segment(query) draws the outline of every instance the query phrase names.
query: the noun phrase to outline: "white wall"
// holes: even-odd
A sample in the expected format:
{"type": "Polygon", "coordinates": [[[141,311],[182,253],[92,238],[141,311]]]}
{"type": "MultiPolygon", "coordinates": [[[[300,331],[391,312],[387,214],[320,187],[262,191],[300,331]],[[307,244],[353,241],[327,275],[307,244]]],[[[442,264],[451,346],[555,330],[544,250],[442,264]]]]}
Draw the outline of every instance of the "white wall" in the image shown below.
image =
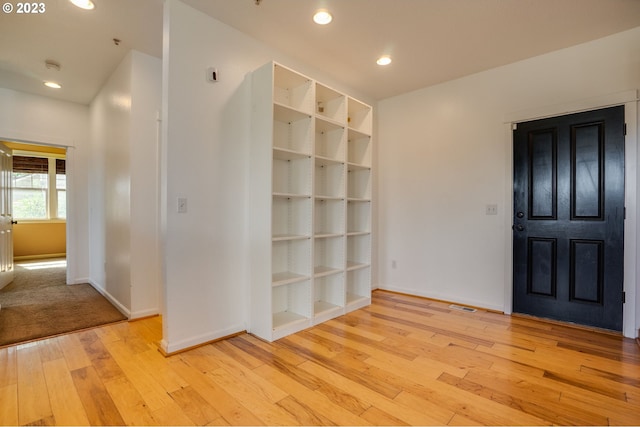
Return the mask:
{"type": "Polygon", "coordinates": [[[378,172],[379,287],[499,310],[505,309],[505,294],[510,286],[507,244],[512,234],[508,226],[512,210],[508,196],[511,180],[509,143],[504,123],[506,117],[518,111],[577,101],[587,98],[640,88],[640,27],[616,35],[381,101],[378,106],[378,155],[380,160],[378,172]],[[498,216],[485,216],[486,204],[498,204],[498,216]],[[392,268],[393,259],[398,267],[392,268]]]}
{"type": "Polygon", "coordinates": [[[68,180],[68,201],[69,205],[67,223],[71,239],[67,243],[67,251],[69,260],[67,279],[69,283],[77,283],[86,282],[89,277],[89,249],[88,196],[89,120],[89,110],[87,106],[0,88],[0,139],[63,146],[68,148],[67,160],[68,180]]]}
{"type": "Polygon", "coordinates": [[[159,210],[159,154],[161,90],[162,84],[162,63],[160,59],[133,50],[131,123],[130,144],[130,196],[131,286],[131,318],[142,317],[160,312],[161,284],[159,210]]]}
{"type": "Polygon", "coordinates": [[[91,162],[90,183],[91,237],[90,242],[91,282],[128,316],[134,318],[159,312],[159,274],[157,210],[158,185],[157,180],[157,118],[160,102],[161,63],[159,59],[137,52],[131,51],[123,60],[91,103],[91,162]]]}
{"type": "Polygon", "coordinates": [[[247,75],[268,61],[275,60],[347,93],[359,96],[317,72],[216,20],[176,0],[165,0],[165,11],[163,69],[162,214],[165,294],[163,346],[165,351],[172,352],[243,330],[246,326],[248,297],[248,253],[245,210],[247,206],[250,115],[250,90],[247,75]],[[218,69],[220,81],[213,84],[205,80],[205,70],[212,65],[218,69]],[[180,214],[176,210],[178,197],[188,198],[188,212],[180,214]]]}

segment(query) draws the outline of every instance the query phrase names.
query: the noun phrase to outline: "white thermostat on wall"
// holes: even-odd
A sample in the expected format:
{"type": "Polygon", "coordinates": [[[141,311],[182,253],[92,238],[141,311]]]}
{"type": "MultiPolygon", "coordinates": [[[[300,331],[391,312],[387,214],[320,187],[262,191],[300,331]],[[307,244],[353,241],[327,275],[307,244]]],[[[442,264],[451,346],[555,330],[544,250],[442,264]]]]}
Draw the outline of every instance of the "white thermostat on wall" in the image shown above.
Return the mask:
{"type": "Polygon", "coordinates": [[[218,72],[216,68],[214,67],[210,67],[208,68],[207,69],[207,80],[211,82],[217,82],[219,79],[218,72]]]}

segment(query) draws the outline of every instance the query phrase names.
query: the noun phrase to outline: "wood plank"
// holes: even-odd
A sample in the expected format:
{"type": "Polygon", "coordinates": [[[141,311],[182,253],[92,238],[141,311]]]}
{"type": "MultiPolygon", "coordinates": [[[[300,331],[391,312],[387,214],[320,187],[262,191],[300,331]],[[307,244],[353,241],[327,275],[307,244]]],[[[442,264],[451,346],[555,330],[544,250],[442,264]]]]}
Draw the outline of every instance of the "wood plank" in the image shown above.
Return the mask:
{"type": "Polygon", "coordinates": [[[157,380],[153,372],[148,372],[136,357],[138,349],[129,347],[127,342],[121,341],[106,342],[106,346],[101,352],[108,354],[112,364],[118,366],[118,370],[123,374],[140,393],[149,409],[153,411],[160,409],[172,403],[172,400],[167,392],[157,380]]]}
{"type": "Polygon", "coordinates": [[[253,414],[213,381],[212,378],[186,363],[186,361],[181,358],[174,357],[169,360],[172,369],[193,387],[195,391],[222,415],[227,422],[233,425],[263,425],[262,421],[253,414]]]}
{"type": "MultiPolygon", "coordinates": [[[[531,400],[531,397],[527,398],[519,398],[515,387],[508,388],[504,391],[498,390],[494,382],[484,385],[478,381],[473,381],[476,377],[471,373],[463,379],[444,373],[437,379],[463,390],[470,392],[482,397],[544,420],[549,423],[553,424],[592,425],[607,425],[608,419],[593,413],[582,411],[572,410],[568,407],[560,405],[554,405],[555,400],[546,398],[544,406],[531,400]]],[[[537,390],[533,387],[527,387],[529,395],[533,395],[537,390]]],[[[519,388],[524,385],[518,384],[519,388]]],[[[560,396],[558,392],[557,400],[560,396]]]]}
{"type": "Polygon", "coordinates": [[[71,333],[73,334],[63,335],[58,337],[58,342],[64,355],[68,367],[70,371],[86,367],[91,365],[91,360],[84,350],[84,347],[80,341],[80,337],[79,333],[71,333]]]}
{"type": "Polygon", "coordinates": [[[25,345],[18,346],[17,357],[18,398],[19,420],[19,424],[27,424],[53,416],[49,400],[47,386],[42,366],[37,342],[33,342],[25,345]]]}
{"type": "Polygon", "coordinates": [[[106,389],[123,419],[127,425],[154,425],[159,423],[153,416],[150,409],[146,404],[142,396],[129,380],[127,377],[120,377],[104,382],[105,389],[106,389]]]}
{"type": "MultiPolygon", "coordinates": [[[[229,347],[223,343],[215,343],[207,347],[210,356],[216,360],[223,370],[227,372],[236,382],[245,386],[253,393],[260,397],[261,400],[264,400],[273,404],[288,396],[288,394],[279,388],[277,385],[265,380],[232,356],[236,355],[234,352],[228,353],[229,347]]],[[[220,369],[213,372],[221,373],[220,369]]]]}
{"type": "Polygon", "coordinates": [[[371,425],[381,426],[398,425],[410,425],[395,417],[379,409],[374,406],[372,406],[365,411],[361,417],[372,423],[371,425]]]}
{"type": "MultiPolygon", "coordinates": [[[[349,393],[360,398],[360,407],[367,406],[359,416],[372,423],[372,416],[377,411],[372,411],[365,415],[370,408],[375,407],[389,417],[397,418],[403,424],[418,425],[437,424],[443,424],[444,420],[450,419],[450,412],[441,417],[439,412],[428,406],[423,406],[419,408],[411,408],[399,405],[391,399],[374,392],[355,381],[344,377],[326,369],[316,364],[312,361],[308,361],[300,367],[317,376],[326,378],[330,384],[340,389],[342,393],[349,393]]],[[[377,422],[385,422],[381,420],[377,422]]]]}
{"type": "Polygon", "coordinates": [[[191,387],[189,386],[170,393],[171,396],[188,418],[196,425],[206,425],[222,417],[222,415],[191,387]]]}
{"type": "MultiPolygon", "coordinates": [[[[279,387],[286,391],[299,402],[300,410],[307,412],[304,417],[321,419],[328,418],[331,422],[327,425],[369,425],[368,421],[355,415],[332,401],[325,395],[318,391],[318,389],[312,390],[270,365],[266,364],[254,370],[261,376],[279,385],[279,387]]],[[[303,416],[290,410],[288,406],[279,405],[289,412],[296,418],[303,416]]]]}
{"type": "Polygon", "coordinates": [[[79,395],[88,418],[91,425],[124,425],[125,423],[110,395],[103,384],[97,371],[94,366],[90,366],[72,371],[71,374],[74,383],[79,395]]]}
{"type": "Polygon", "coordinates": [[[8,384],[0,387],[0,425],[4,426],[15,425],[19,425],[18,416],[18,387],[16,382],[12,384],[8,384]]]}
{"type": "Polygon", "coordinates": [[[157,349],[151,349],[145,352],[135,354],[135,359],[142,370],[148,374],[153,376],[154,381],[158,383],[166,392],[170,393],[189,386],[189,384],[172,370],[170,368],[166,361],[165,357],[161,355],[157,349]]]}
{"type": "Polygon", "coordinates": [[[125,375],[120,367],[115,361],[94,330],[90,330],[79,333],[79,340],[83,347],[85,352],[91,361],[91,363],[102,380],[108,381],[125,375]]]}
{"type": "Polygon", "coordinates": [[[297,400],[294,396],[288,395],[287,397],[277,402],[278,406],[285,410],[296,420],[294,424],[297,425],[305,425],[309,426],[314,425],[323,425],[327,426],[334,425],[334,422],[317,412],[312,408],[297,400]]]}
{"type": "Polygon", "coordinates": [[[2,348],[0,350],[0,387],[17,384],[17,347],[15,346],[2,348]]]}
{"type": "Polygon", "coordinates": [[[82,403],[74,384],[71,374],[68,369],[66,362],[63,357],[44,362],[42,366],[47,385],[48,395],[56,425],[88,425],[89,421],[82,405],[82,403]]]}
{"type": "Polygon", "coordinates": [[[43,363],[65,357],[59,345],[57,337],[47,339],[38,341],[38,348],[40,352],[40,358],[43,363]]]}

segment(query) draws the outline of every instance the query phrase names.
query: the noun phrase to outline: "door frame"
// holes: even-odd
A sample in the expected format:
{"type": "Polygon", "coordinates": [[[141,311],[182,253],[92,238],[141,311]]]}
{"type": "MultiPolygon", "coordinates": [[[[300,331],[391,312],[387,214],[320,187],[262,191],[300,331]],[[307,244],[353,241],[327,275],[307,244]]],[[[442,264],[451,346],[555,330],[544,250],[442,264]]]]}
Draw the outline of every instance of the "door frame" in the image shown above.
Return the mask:
{"type": "Polygon", "coordinates": [[[620,92],[563,104],[553,105],[508,113],[504,117],[505,162],[506,184],[504,198],[505,213],[504,217],[505,241],[504,314],[511,314],[513,307],[513,236],[510,231],[513,224],[513,130],[517,123],[593,110],[620,105],[625,105],[625,121],[627,128],[625,139],[625,198],[626,216],[624,230],[624,283],[623,287],[627,300],[623,306],[623,325],[622,332],[625,337],[636,338],[640,322],[639,303],[640,291],[637,279],[640,275],[640,262],[636,262],[638,253],[637,244],[640,240],[640,231],[637,226],[640,222],[640,211],[638,207],[640,184],[638,180],[640,176],[637,169],[640,164],[640,152],[638,148],[638,102],[640,98],[638,89],[620,92]]]}

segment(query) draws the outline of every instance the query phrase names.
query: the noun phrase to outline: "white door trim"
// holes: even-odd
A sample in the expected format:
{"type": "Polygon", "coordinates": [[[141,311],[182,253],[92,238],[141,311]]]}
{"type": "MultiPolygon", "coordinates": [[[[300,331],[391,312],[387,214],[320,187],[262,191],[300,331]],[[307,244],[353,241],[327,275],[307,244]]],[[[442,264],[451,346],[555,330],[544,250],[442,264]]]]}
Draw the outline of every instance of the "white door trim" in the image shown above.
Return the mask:
{"type": "Polygon", "coordinates": [[[640,186],[638,182],[640,175],[637,170],[640,163],[640,152],[637,147],[638,141],[638,100],[640,99],[638,90],[629,90],[622,92],[605,95],[569,103],[540,107],[505,114],[504,122],[506,162],[505,169],[506,178],[505,195],[505,205],[508,209],[505,219],[505,241],[504,310],[505,314],[511,314],[513,306],[513,252],[511,228],[513,224],[513,130],[517,123],[619,105],[625,105],[625,122],[627,126],[627,133],[625,139],[625,199],[626,215],[624,237],[624,290],[626,294],[626,302],[623,307],[623,336],[635,339],[640,323],[639,303],[640,291],[637,279],[640,275],[640,264],[637,260],[637,244],[640,240],[640,231],[638,227],[640,220],[640,212],[638,205],[640,186]]]}

